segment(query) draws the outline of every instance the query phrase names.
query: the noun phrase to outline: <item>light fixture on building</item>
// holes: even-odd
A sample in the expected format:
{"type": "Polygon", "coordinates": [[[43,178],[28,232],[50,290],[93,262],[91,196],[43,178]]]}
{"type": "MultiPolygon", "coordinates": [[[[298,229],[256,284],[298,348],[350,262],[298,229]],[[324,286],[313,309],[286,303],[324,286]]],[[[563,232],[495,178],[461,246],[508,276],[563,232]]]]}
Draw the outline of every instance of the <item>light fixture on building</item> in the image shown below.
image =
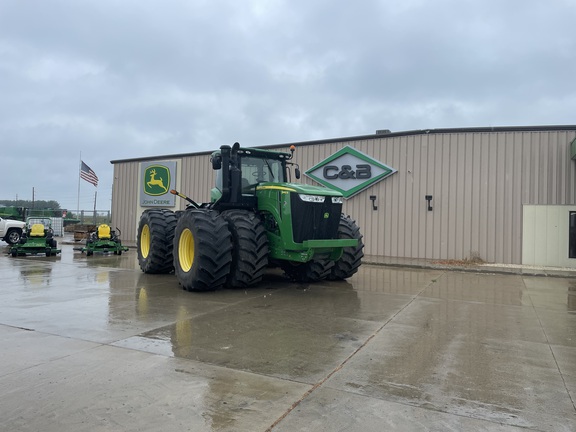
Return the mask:
{"type": "Polygon", "coordinates": [[[369,198],[372,202],[372,208],[375,212],[378,208],[375,203],[377,197],[375,195],[371,195],[369,198]]]}
{"type": "Polygon", "coordinates": [[[431,207],[431,202],[433,198],[433,196],[431,195],[425,195],[425,199],[427,202],[428,207],[428,211],[432,211],[433,209],[432,205],[431,207]]]}

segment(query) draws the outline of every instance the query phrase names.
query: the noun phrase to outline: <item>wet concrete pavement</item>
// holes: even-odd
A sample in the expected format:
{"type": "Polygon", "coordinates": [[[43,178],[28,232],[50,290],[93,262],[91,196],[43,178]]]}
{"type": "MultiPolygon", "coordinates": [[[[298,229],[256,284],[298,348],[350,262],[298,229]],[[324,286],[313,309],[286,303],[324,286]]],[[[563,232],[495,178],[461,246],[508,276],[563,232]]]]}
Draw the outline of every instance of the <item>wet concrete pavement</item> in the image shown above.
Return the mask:
{"type": "Polygon", "coordinates": [[[349,281],[302,285],[287,283],[276,270],[270,270],[264,282],[252,289],[196,293],[182,291],[173,275],[144,275],[138,268],[134,249],[120,256],[86,256],[74,251],[66,244],[59,257],[0,258],[0,431],[387,431],[510,431],[515,430],[576,431],[576,278],[453,271],[446,268],[421,268],[366,265],[349,281]]]}

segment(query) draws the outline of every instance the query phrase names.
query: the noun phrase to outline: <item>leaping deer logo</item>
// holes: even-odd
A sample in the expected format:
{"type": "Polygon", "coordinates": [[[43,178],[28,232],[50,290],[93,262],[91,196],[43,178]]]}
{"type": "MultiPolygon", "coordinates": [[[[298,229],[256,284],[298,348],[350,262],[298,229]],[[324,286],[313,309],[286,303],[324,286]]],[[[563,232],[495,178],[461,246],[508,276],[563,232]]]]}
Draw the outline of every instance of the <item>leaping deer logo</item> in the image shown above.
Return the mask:
{"type": "Polygon", "coordinates": [[[156,171],[157,170],[153,169],[149,172],[150,178],[150,180],[146,183],[148,187],[155,186],[155,185],[159,186],[166,192],[168,191],[168,187],[164,185],[163,179],[161,178],[156,179],[155,177],[156,175],[156,171]]]}

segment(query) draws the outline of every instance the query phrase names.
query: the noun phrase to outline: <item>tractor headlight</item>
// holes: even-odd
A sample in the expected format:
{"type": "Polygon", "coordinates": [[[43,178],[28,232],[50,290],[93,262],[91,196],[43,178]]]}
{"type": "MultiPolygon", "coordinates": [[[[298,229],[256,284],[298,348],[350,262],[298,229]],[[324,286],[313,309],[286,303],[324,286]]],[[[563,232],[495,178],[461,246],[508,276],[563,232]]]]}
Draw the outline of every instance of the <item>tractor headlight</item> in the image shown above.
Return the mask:
{"type": "Polygon", "coordinates": [[[322,203],[325,201],[325,197],[324,196],[310,195],[303,194],[299,194],[300,199],[305,202],[322,203]]]}
{"type": "Polygon", "coordinates": [[[335,204],[342,204],[343,202],[343,198],[341,197],[332,197],[332,203],[335,204]]]}

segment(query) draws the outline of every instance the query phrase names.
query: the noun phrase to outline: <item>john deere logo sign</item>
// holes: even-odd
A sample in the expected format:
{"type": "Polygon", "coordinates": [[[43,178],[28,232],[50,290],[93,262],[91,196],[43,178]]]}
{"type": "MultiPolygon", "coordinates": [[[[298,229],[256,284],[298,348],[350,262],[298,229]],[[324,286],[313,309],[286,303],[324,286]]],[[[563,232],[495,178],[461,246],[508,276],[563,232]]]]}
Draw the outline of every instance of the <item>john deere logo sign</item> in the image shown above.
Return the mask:
{"type": "Polygon", "coordinates": [[[398,171],[351,147],[347,146],[318,164],[309,170],[305,172],[306,175],[327,187],[341,192],[346,199],[360,192],[370,186],[398,171]]]}
{"type": "Polygon", "coordinates": [[[168,192],[174,187],[173,180],[176,173],[176,162],[170,161],[171,162],[153,163],[145,163],[141,164],[141,186],[140,203],[142,206],[159,207],[167,207],[175,205],[175,196],[168,192]]]}

